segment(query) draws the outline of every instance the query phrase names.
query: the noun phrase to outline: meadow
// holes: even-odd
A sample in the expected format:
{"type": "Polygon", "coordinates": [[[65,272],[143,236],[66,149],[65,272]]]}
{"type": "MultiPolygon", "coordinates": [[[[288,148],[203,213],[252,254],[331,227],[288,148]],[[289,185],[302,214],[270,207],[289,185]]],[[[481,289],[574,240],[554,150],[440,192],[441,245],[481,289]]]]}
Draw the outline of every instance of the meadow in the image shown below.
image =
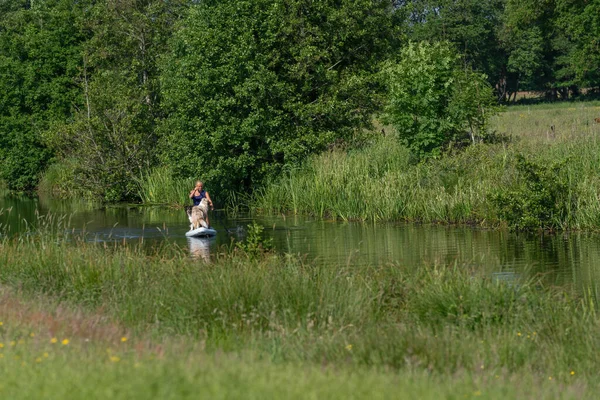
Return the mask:
{"type": "Polygon", "coordinates": [[[599,102],[567,103],[509,107],[492,120],[492,134],[487,143],[480,143],[437,159],[416,163],[389,127],[386,135],[377,134],[361,149],[335,149],[317,156],[258,191],[250,204],[256,213],[293,213],[314,215],[323,218],[384,221],[397,220],[427,222],[479,224],[487,226],[526,225],[538,222],[540,228],[597,230],[600,225],[600,209],[598,200],[600,168],[600,125],[593,121],[600,113],[599,102]],[[539,194],[547,190],[551,195],[539,194]]]}
{"type": "Polygon", "coordinates": [[[62,220],[56,218],[30,234],[0,241],[0,344],[0,395],[10,398],[146,398],[153,397],[168,398],[466,398],[583,398],[599,390],[595,374],[600,366],[596,355],[600,339],[600,323],[592,293],[582,295],[544,285],[542,280],[494,278],[484,265],[427,265],[415,270],[392,262],[376,266],[319,266],[296,256],[264,251],[257,245],[223,247],[208,264],[191,259],[186,251],[168,243],[150,254],[138,246],[86,242],[83,237],[63,236],[62,220]]]}

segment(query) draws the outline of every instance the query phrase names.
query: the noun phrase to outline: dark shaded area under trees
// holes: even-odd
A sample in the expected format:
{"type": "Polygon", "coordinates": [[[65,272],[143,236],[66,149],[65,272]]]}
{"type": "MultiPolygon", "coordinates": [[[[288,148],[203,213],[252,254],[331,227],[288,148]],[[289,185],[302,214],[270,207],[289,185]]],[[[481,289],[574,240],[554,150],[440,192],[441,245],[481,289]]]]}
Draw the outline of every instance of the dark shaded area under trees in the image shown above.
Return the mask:
{"type": "Polygon", "coordinates": [[[336,143],[350,142],[388,102],[381,66],[396,62],[409,41],[450,42],[460,54],[465,70],[483,73],[499,102],[509,102],[518,89],[545,92],[550,99],[565,99],[582,92],[600,89],[600,0],[421,0],[355,1],[257,0],[251,1],[131,0],[0,0],[0,179],[13,191],[33,191],[44,176],[68,195],[83,194],[109,202],[137,198],[137,178],[156,166],[168,166],[176,177],[202,177],[219,192],[250,192],[272,177],[336,143]]]}

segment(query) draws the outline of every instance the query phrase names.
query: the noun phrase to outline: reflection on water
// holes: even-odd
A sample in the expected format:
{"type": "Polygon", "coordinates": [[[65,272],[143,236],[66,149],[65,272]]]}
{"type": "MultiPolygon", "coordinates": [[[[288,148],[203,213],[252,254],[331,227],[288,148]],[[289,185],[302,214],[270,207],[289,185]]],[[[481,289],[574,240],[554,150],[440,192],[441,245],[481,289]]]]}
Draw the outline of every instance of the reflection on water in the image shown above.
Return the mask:
{"type": "Polygon", "coordinates": [[[195,238],[191,237],[187,238],[189,250],[191,257],[198,260],[202,260],[207,263],[210,263],[210,254],[211,238],[195,238]]]}
{"type": "Polygon", "coordinates": [[[185,233],[190,227],[184,210],[158,207],[123,206],[100,208],[82,202],[78,203],[9,197],[0,200],[0,222],[10,234],[26,231],[28,225],[36,224],[36,212],[43,215],[49,213],[68,215],[72,229],[76,232],[86,232],[90,240],[120,242],[140,242],[152,249],[167,241],[188,249],[193,258],[207,260],[219,245],[230,245],[232,239],[241,240],[244,236],[244,227],[254,221],[265,227],[265,233],[271,237],[277,251],[302,255],[323,265],[392,264],[405,268],[417,268],[435,263],[451,263],[466,264],[488,271],[494,279],[511,280],[523,274],[542,276],[547,284],[571,286],[579,290],[595,289],[600,273],[600,236],[596,234],[529,235],[464,227],[428,226],[409,224],[387,224],[347,223],[296,217],[250,218],[228,218],[223,214],[214,214],[213,227],[220,233],[211,240],[186,238],[185,233]]]}

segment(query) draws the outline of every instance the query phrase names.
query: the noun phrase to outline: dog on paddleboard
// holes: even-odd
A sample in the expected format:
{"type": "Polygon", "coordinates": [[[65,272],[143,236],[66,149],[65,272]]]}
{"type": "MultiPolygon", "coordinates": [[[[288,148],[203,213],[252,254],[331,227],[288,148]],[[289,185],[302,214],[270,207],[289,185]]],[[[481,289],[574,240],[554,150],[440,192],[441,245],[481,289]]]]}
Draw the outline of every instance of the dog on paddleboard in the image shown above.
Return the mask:
{"type": "Polygon", "coordinates": [[[206,198],[203,198],[198,206],[186,206],[185,209],[189,219],[190,223],[190,231],[197,229],[201,227],[205,228],[209,228],[208,224],[206,221],[208,214],[208,202],[206,198]]]}

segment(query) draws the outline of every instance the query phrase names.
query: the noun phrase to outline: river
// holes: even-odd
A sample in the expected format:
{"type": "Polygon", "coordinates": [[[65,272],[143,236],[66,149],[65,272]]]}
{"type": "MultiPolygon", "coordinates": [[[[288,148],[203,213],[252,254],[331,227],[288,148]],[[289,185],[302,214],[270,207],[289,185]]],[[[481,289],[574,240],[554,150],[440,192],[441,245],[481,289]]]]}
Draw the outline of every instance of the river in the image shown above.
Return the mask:
{"type": "Polygon", "coordinates": [[[565,286],[581,293],[596,292],[596,283],[600,275],[600,234],[573,233],[550,235],[517,233],[505,231],[463,227],[398,223],[371,223],[328,221],[296,216],[262,217],[238,216],[228,218],[224,212],[213,212],[210,223],[219,233],[215,239],[191,239],[184,236],[190,225],[183,210],[163,207],[144,207],[123,205],[107,207],[92,206],[88,203],[39,198],[9,197],[0,198],[0,227],[5,234],[12,235],[24,232],[35,223],[38,217],[50,213],[69,221],[70,232],[78,233],[85,232],[89,241],[98,241],[140,243],[151,248],[168,241],[189,251],[191,258],[207,259],[222,245],[230,244],[232,240],[243,240],[246,226],[253,222],[262,225],[278,251],[304,256],[309,261],[329,266],[367,264],[388,264],[393,267],[416,268],[433,265],[455,263],[481,268],[497,279],[510,279],[523,275],[541,277],[546,284],[565,286]]]}

